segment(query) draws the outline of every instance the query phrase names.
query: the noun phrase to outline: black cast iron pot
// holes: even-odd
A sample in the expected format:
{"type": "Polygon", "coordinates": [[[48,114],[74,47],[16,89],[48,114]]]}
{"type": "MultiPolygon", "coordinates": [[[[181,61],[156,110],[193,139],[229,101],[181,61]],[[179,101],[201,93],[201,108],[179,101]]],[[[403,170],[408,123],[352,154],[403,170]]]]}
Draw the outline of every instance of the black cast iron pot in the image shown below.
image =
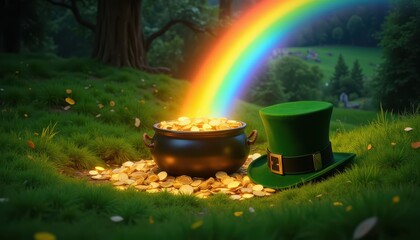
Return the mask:
{"type": "Polygon", "coordinates": [[[230,173],[237,171],[244,163],[249,155],[250,147],[257,139],[257,131],[253,130],[248,137],[245,135],[244,130],[247,124],[243,123],[241,127],[232,129],[200,132],[193,132],[166,130],[158,128],[159,122],[153,126],[155,134],[152,138],[145,133],[143,139],[146,146],[150,148],[153,159],[160,168],[175,176],[182,175],[186,175],[200,177],[208,177],[213,176],[218,171],[223,171],[230,173]]]}

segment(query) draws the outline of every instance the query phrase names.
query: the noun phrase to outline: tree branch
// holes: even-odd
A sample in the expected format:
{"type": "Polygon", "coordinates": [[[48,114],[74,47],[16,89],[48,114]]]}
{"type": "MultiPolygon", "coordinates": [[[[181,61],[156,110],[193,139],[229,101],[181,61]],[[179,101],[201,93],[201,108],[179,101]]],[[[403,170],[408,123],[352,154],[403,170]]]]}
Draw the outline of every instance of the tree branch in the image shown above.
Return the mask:
{"type": "Polygon", "coordinates": [[[173,26],[177,24],[181,24],[189,28],[195,32],[203,33],[207,33],[215,37],[216,34],[209,28],[202,28],[190,21],[181,19],[175,19],[170,21],[164,26],[159,30],[150,35],[145,41],[145,50],[148,51],[150,47],[152,42],[157,38],[165,33],[173,26]]]}
{"type": "Polygon", "coordinates": [[[60,6],[71,10],[77,22],[83,26],[84,26],[93,31],[94,32],[95,32],[96,25],[82,18],[80,14],[79,8],[77,7],[76,0],[71,0],[69,5],[66,0],[46,0],[49,2],[54,5],[60,6]]]}

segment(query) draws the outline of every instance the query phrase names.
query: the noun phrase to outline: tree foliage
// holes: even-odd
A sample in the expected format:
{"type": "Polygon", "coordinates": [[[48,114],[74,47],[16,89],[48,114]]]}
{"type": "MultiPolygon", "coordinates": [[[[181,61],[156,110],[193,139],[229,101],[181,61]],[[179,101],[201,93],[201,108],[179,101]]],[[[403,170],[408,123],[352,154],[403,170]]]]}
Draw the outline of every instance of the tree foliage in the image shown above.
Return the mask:
{"type": "Polygon", "coordinates": [[[363,73],[360,65],[358,60],[354,61],[351,71],[350,72],[348,68],[342,55],[340,53],[336,64],[334,73],[329,83],[330,93],[333,97],[337,97],[344,92],[349,95],[356,97],[362,96],[363,92],[363,73]]]}
{"type": "Polygon", "coordinates": [[[353,46],[357,40],[360,39],[361,36],[364,31],[364,25],[363,21],[361,17],[357,15],[352,15],[354,16],[351,16],[347,23],[347,28],[349,33],[352,40],[352,41],[353,46]]]}
{"type": "Polygon", "coordinates": [[[266,105],[289,101],[312,100],[319,100],[321,97],[321,80],[323,76],[319,68],[316,65],[311,67],[298,58],[292,57],[285,57],[273,60],[269,64],[267,74],[262,77],[252,93],[251,100],[262,105],[266,105]]]}
{"type": "Polygon", "coordinates": [[[353,92],[357,94],[358,96],[362,96],[364,87],[364,78],[361,66],[360,65],[358,59],[356,59],[353,64],[351,71],[350,76],[352,80],[354,88],[353,92]]]}
{"type": "Polygon", "coordinates": [[[334,73],[330,81],[329,86],[331,90],[331,94],[334,96],[338,96],[343,90],[342,90],[340,82],[341,82],[341,79],[349,75],[349,71],[342,54],[340,54],[336,63],[334,73]]]}
{"type": "Polygon", "coordinates": [[[395,6],[387,18],[382,31],[380,44],[383,49],[384,61],[381,67],[377,79],[376,77],[377,87],[377,99],[381,102],[384,109],[398,111],[409,110],[412,106],[417,107],[420,103],[420,5],[420,1],[416,0],[400,0],[395,2],[395,6]]]}

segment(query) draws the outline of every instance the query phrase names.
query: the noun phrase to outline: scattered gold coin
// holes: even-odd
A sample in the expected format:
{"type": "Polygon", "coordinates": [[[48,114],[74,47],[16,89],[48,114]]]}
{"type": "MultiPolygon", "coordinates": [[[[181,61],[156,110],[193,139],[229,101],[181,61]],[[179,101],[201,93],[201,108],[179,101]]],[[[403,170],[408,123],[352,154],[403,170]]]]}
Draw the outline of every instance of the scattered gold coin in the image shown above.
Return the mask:
{"type": "MultiPolygon", "coordinates": [[[[182,194],[193,195],[203,199],[219,193],[229,195],[229,198],[235,200],[242,200],[256,197],[264,197],[272,195],[277,190],[270,188],[265,188],[261,185],[253,183],[251,179],[247,176],[247,167],[256,158],[255,154],[249,156],[245,163],[237,172],[230,174],[223,171],[219,171],[212,177],[206,179],[184,175],[175,177],[170,175],[165,171],[160,170],[153,160],[142,160],[135,162],[129,161],[125,162],[118,168],[112,169],[108,169],[98,166],[91,170],[87,173],[92,180],[106,180],[111,182],[117,189],[122,190],[130,188],[150,193],[165,191],[174,194],[182,194]]],[[[198,121],[204,121],[202,118],[198,121]]]]}

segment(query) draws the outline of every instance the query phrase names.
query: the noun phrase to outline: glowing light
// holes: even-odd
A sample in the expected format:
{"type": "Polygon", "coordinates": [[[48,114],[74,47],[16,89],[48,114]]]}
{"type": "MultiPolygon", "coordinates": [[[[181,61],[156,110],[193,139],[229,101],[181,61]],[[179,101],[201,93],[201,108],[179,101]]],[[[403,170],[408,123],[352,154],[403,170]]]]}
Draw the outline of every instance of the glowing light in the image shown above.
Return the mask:
{"type": "MultiPolygon", "coordinates": [[[[347,0],[343,1],[331,0],[265,0],[252,7],[241,16],[220,39],[199,68],[184,102],[180,115],[193,117],[202,116],[210,116],[217,117],[228,116],[236,97],[243,93],[248,83],[266,60],[269,54],[274,48],[282,45],[295,30],[319,16],[328,12],[358,3],[366,3],[366,1],[358,0],[347,0]]],[[[375,0],[368,3],[386,2],[384,0],[375,0]]]]}

